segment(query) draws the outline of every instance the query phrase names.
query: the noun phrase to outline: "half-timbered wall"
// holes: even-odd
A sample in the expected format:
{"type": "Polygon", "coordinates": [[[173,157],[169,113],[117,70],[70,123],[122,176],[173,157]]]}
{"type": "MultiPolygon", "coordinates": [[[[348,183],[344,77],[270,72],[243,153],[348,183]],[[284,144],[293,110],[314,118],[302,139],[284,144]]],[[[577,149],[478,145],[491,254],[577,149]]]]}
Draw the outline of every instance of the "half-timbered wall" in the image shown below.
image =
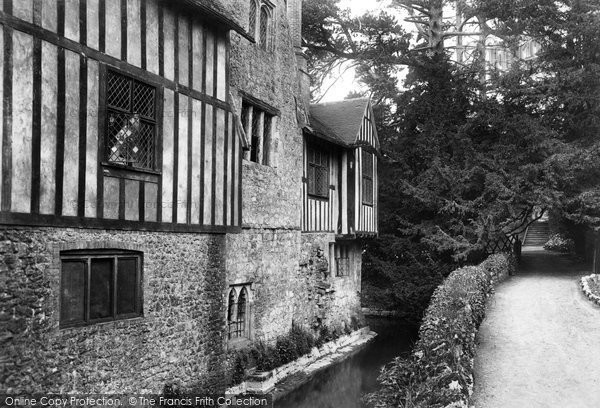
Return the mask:
{"type": "Polygon", "coordinates": [[[328,148],[323,145],[312,144],[322,152],[327,154],[329,170],[329,187],[327,197],[319,197],[309,194],[308,187],[308,144],[304,143],[303,150],[304,166],[303,193],[302,230],[308,232],[334,232],[337,228],[339,210],[338,206],[339,200],[338,194],[339,186],[339,155],[337,149],[328,148]]]}
{"type": "Polygon", "coordinates": [[[362,125],[357,138],[357,144],[366,144],[371,146],[375,148],[379,148],[376,133],[376,129],[374,125],[374,120],[372,112],[369,105],[365,112],[365,114],[363,118],[362,125]]]}
{"type": "Polygon", "coordinates": [[[356,234],[371,236],[378,232],[378,221],[377,216],[378,200],[377,177],[377,157],[375,153],[378,143],[370,109],[367,109],[361,128],[357,136],[357,144],[363,146],[352,149],[336,148],[330,150],[330,183],[333,187],[329,192],[329,198],[313,197],[307,192],[308,161],[307,142],[304,146],[303,219],[302,228],[306,232],[328,231],[343,235],[352,235],[356,234]],[[370,201],[365,195],[365,191],[370,186],[364,185],[363,174],[363,155],[365,160],[370,161],[372,166],[371,188],[370,201]]]}
{"type": "Polygon", "coordinates": [[[229,41],[228,32],[194,16],[199,13],[175,9],[172,2],[153,0],[7,0],[0,3],[0,96],[4,102],[0,115],[0,143],[2,147],[0,183],[0,222],[16,224],[63,225],[168,230],[226,231],[240,226],[241,146],[234,134],[234,120],[228,101],[228,77],[229,41]],[[108,71],[119,73],[156,88],[156,168],[149,172],[108,163],[105,144],[106,122],[106,77],[108,71]]]}
{"type": "Polygon", "coordinates": [[[377,156],[371,153],[368,153],[362,148],[355,149],[356,163],[356,170],[354,180],[355,189],[354,208],[355,213],[354,222],[354,230],[358,233],[364,233],[369,234],[378,232],[377,225],[377,156]],[[363,155],[368,154],[367,160],[372,160],[373,173],[372,194],[373,200],[372,204],[365,204],[364,194],[366,186],[363,186],[363,155]]]}

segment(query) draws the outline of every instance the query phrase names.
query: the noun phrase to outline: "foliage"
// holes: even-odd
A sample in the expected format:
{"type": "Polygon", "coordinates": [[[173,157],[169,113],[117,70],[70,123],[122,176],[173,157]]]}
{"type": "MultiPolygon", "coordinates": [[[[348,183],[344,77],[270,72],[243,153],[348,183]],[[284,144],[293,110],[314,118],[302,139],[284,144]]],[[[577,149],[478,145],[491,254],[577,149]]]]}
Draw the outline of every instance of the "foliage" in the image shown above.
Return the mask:
{"type": "Polygon", "coordinates": [[[540,127],[544,126],[553,131],[558,139],[547,162],[555,194],[552,207],[574,222],[591,226],[600,226],[600,162],[597,157],[600,152],[600,61],[600,3],[594,0],[519,0],[515,2],[507,0],[486,0],[481,6],[490,17],[502,21],[503,32],[521,32],[541,44],[542,49],[535,61],[518,71],[519,78],[500,90],[503,95],[522,105],[526,113],[537,120],[540,127]]]}
{"type": "MultiPolygon", "coordinates": [[[[314,336],[311,332],[298,325],[293,324],[291,329],[287,334],[279,336],[271,344],[261,340],[255,342],[249,347],[230,351],[228,357],[231,375],[229,385],[239,384],[246,377],[248,370],[252,368],[258,371],[269,371],[295,360],[310,353],[313,347],[319,347],[328,342],[336,339],[344,334],[343,330],[337,328],[331,329],[325,325],[321,326],[318,336],[314,336]]],[[[359,326],[358,320],[353,320],[351,325],[347,326],[357,330],[359,326]]]]}
{"type": "Polygon", "coordinates": [[[561,234],[553,234],[549,239],[543,246],[545,250],[566,253],[573,253],[575,249],[575,243],[573,239],[568,238],[561,234]]]}
{"type": "Polygon", "coordinates": [[[334,66],[352,66],[374,102],[382,153],[379,168],[379,211],[380,239],[366,244],[363,270],[366,305],[398,308],[413,321],[419,320],[433,290],[450,271],[459,266],[479,262],[484,244],[499,236],[523,231],[535,208],[554,208],[575,223],[600,226],[600,138],[600,3],[589,0],[473,0],[462,2],[464,18],[474,18],[484,35],[493,34],[512,50],[523,41],[523,35],[536,40],[542,47],[539,57],[531,61],[516,62],[505,72],[484,69],[481,56],[458,63],[450,50],[443,48],[440,38],[454,33],[452,27],[440,23],[439,10],[448,0],[394,0],[391,5],[412,10],[412,18],[421,29],[416,35],[407,32],[390,7],[377,15],[367,14],[356,18],[339,7],[337,0],[306,0],[304,17],[304,35],[316,88],[334,66]],[[402,84],[398,79],[402,71],[407,73],[402,84]]]}
{"type": "Polygon", "coordinates": [[[365,397],[370,406],[379,408],[388,407],[445,407],[451,404],[458,406],[467,401],[472,384],[472,361],[475,350],[475,336],[485,313],[486,300],[493,288],[493,283],[501,277],[508,275],[514,267],[514,262],[509,255],[493,255],[478,266],[468,266],[456,270],[435,290],[419,331],[419,339],[415,345],[411,356],[407,359],[397,358],[386,366],[379,378],[380,390],[365,397]]]}

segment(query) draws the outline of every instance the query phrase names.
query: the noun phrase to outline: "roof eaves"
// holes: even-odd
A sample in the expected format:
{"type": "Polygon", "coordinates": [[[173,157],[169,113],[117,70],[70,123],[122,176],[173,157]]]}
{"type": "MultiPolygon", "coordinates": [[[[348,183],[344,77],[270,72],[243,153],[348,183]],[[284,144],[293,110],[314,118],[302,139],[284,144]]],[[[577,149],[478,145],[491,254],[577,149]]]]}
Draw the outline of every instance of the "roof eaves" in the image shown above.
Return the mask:
{"type": "Polygon", "coordinates": [[[214,21],[223,25],[229,29],[233,30],[254,44],[255,40],[238,22],[230,18],[222,11],[218,10],[216,6],[209,6],[198,0],[178,0],[174,2],[173,0],[162,0],[163,3],[167,5],[172,5],[176,4],[186,6],[194,10],[200,11],[208,19],[214,21]]]}

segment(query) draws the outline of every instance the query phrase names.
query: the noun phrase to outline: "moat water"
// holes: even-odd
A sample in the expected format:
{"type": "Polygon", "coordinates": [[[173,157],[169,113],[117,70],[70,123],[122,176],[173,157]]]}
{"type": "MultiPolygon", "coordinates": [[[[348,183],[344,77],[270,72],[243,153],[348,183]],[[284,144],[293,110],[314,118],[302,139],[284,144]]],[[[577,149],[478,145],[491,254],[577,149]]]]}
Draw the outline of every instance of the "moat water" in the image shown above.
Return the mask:
{"type": "Polygon", "coordinates": [[[417,336],[417,328],[399,323],[393,320],[378,318],[369,318],[367,322],[373,331],[377,332],[378,336],[366,346],[355,354],[343,361],[318,372],[311,380],[285,396],[275,401],[274,408],[362,408],[366,406],[361,402],[361,398],[364,394],[375,391],[378,387],[377,379],[381,368],[395,357],[401,355],[408,355],[417,336]]]}

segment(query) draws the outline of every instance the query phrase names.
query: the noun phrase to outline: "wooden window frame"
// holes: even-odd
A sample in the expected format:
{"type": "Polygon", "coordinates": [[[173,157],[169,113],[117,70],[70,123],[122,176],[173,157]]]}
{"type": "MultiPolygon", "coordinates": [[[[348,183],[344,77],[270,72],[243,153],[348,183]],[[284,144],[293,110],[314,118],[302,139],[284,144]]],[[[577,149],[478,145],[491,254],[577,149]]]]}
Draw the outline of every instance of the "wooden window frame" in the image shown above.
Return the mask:
{"type": "Polygon", "coordinates": [[[309,143],[307,146],[307,156],[306,160],[307,172],[306,178],[307,182],[307,192],[309,196],[321,199],[329,199],[330,181],[330,168],[331,162],[330,157],[330,153],[327,149],[321,148],[320,145],[309,143]],[[323,192],[316,190],[316,172],[318,169],[324,171],[326,175],[326,179],[324,185],[325,187],[323,192]],[[321,159],[318,164],[314,159],[311,161],[311,152],[319,152],[320,156],[326,158],[325,164],[323,164],[321,159]]]}
{"type": "Polygon", "coordinates": [[[335,277],[346,277],[350,276],[351,255],[350,244],[337,242],[334,247],[335,277]]]}
{"type": "Polygon", "coordinates": [[[83,286],[84,310],[84,316],[83,320],[71,321],[63,321],[62,316],[62,310],[64,302],[64,295],[63,291],[64,285],[62,272],[61,272],[60,291],[59,298],[61,311],[59,312],[60,328],[87,326],[100,323],[143,317],[143,295],[142,291],[143,273],[143,253],[138,251],[118,250],[70,250],[61,252],[60,258],[61,262],[61,271],[64,266],[64,262],[82,261],[86,266],[83,286]],[[92,259],[112,259],[112,271],[110,284],[112,289],[111,298],[111,316],[94,319],[90,318],[91,264],[92,259]],[[118,268],[119,259],[136,259],[135,282],[135,289],[133,297],[134,308],[134,312],[119,314],[117,313],[118,291],[118,268]]]}
{"type": "Polygon", "coordinates": [[[364,205],[373,206],[375,201],[374,196],[374,192],[375,188],[374,183],[375,155],[369,152],[363,151],[361,159],[361,187],[362,204],[364,205]],[[369,156],[371,159],[370,173],[365,171],[365,164],[366,162],[365,157],[369,156]],[[369,197],[364,193],[368,191],[367,190],[365,180],[370,181],[371,188],[369,197]]]}
{"type": "Polygon", "coordinates": [[[102,166],[106,166],[135,172],[161,175],[161,169],[162,139],[160,136],[160,132],[162,120],[162,107],[160,103],[163,96],[163,91],[162,87],[156,84],[140,78],[116,67],[103,64],[101,65],[100,86],[103,96],[99,102],[99,108],[104,114],[104,120],[102,121],[99,140],[101,144],[101,148],[102,166]],[[139,167],[120,163],[109,160],[109,154],[108,147],[110,143],[109,127],[110,113],[136,115],[133,111],[133,85],[130,90],[131,109],[128,111],[113,106],[109,106],[107,97],[109,84],[108,77],[110,74],[120,76],[125,78],[133,84],[138,83],[154,89],[154,117],[140,116],[140,120],[153,126],[154,139],[153,143],[154,147],[153,152],[153,168],[139,167]]]}
{"type": "Polygon", "coordinates": [[[279,113],[277,110],[253,98],[244,96],[242,100],[242,109],[240,117],[248,140],[250,143],[249,149],[245,154],[245,158],[250,161],[267,166],[271,166],[272,162],[271,153],[271,147],[276,119],[279,113]],[[258,124],[255,129],[255,118],[257,118],[258,124]]]}

